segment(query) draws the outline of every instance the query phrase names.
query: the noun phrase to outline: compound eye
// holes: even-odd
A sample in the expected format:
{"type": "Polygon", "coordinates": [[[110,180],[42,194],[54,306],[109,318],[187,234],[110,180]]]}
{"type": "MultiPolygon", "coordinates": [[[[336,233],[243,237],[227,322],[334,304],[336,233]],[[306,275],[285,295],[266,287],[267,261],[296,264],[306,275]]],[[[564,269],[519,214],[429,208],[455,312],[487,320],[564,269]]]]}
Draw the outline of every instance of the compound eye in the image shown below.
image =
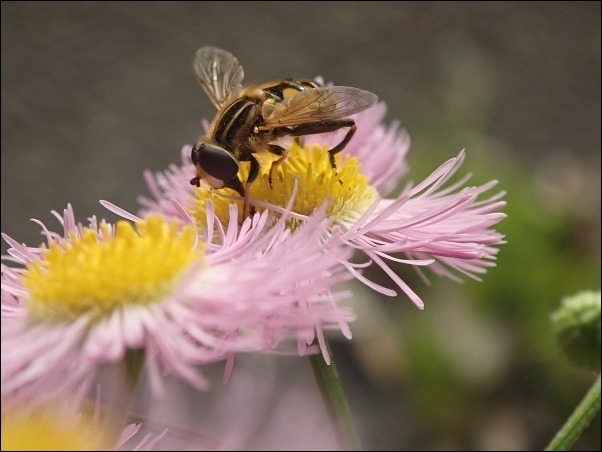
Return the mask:
{"type": "Polygon", "coordinates": [[[198,159],[199,149],[203,149],[202,148],[203,145],[194,145],[191,151],[191,159],[194,165],[196,166],[198,163],[198,159]]]}
{"type": "Polygon", "coordinates": [[[234,156],[223,148],[219,146],[211,144],[205,144],[199,149],[198,162],[199,164],[206,173],[214,178],[224,182],[228,182],[237,175],[239,167],[238,163],[234,156]]]}

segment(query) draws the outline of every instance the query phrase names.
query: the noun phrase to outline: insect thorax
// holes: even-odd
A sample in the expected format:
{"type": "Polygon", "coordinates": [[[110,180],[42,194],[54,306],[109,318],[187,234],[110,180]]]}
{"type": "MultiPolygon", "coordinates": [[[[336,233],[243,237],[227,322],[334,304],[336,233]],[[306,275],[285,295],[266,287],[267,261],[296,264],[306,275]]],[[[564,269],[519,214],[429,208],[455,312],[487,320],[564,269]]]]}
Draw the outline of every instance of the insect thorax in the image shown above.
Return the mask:
{"type": "Polygon", "coordinates": [[[241,98],[236,100],[224,110],[217,122],[214,133],[215,141],[227,149],[233,151],[246,141],[253,131],[253,129],[260,119],[260,109],[256,102],[245,98],[241,98]]]}

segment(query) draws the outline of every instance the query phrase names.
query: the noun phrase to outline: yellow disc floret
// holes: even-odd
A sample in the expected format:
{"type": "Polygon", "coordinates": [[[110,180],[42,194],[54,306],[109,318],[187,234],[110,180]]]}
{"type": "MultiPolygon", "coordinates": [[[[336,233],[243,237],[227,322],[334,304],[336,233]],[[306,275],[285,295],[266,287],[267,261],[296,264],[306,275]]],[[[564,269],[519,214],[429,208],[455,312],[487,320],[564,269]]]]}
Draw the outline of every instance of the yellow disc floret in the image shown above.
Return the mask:
{"type": "Polygon", "coordinates": [[[101,224],[99,232],[85,227],[80,235],[72,231],[69,238],[50,243],[49,247],[43,251],[41,261],[28,264],[22,277],[22,283],[29,293],[25,303],[29,313],[41,318],[73,318],[82,314],[105,315],[122,306],[153,303],[172,291],[183,272],[194,258],[198,258],[201,251],[194,247],[196,232],[191,224],[180,229],[176,221],[168,222],[161,216],[152,216],[134,225],[123,220],[116,224],[114,234],[110,233],[107,224],[101,224]]]}
{"type": "MultiPolygon", "coordinates": [[[[294,143],[289,146],[289,154],[285,161],[274,168],[271,187],[268,178],[271,161],[268,155],[259,155],[262,172],[250,186],[250,196],[252,200],[262,201],[284,208],[291,198],[296,180],[298,181],[298,190],[292,209],[296,214],[309,215],[324,202],[328,202],[327,215],[336,223],[354,222],[377,199],[377,190],[370,185],[368,179],[361,172],[360,164],[357,158],[348,155],[337,159],[337,169],[332,169],[326,147],[315,145],[302,147],[294,143]]],[[[195,203],[191,213],[200,225],[204,224],[206,200],[212,199],[217,217],[223,222],[228,220],[228,206],[233,202],[232,198],[238,195],[230,189],[210,190],[202,188],[195,191],[195,203]]],[[[248,172],[248,166],[244,161],[238,176],[245,182],[248,172]]],[[[295,227],[296,221],[290,221],[288,226],[295,227]]],[[[240,211],[243,202],[238,202],[240,211]]],[[[263,210],[257,206],[257,211],[263,210]]]]}
{"type": "Polygon", "coordinates": [[[87,417],[72,419],[66,419],[53,413],[45,413],[6,413],[2,419],[2,450],[22,451],[49,451],[53,450],[72,451],[97,450],[109,450],[111,445],[109,432],[105,432],[99,428],[93,428],[92,420],[87,417]]]}

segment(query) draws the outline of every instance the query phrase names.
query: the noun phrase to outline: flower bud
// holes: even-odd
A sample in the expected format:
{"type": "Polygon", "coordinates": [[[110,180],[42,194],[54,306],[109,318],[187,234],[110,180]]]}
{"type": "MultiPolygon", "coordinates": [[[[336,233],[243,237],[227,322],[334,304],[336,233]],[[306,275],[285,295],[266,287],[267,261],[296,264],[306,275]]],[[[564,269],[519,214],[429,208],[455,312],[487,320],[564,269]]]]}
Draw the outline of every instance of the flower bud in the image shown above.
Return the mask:
{"type": "Polygon", "coordinates": [[[564,353],[577,365],[591,370],[600,371],[601,363],[601,292],[585,291],[564,299],[560,308],[552,314],[551,319],[557,339],[564,353]]]}

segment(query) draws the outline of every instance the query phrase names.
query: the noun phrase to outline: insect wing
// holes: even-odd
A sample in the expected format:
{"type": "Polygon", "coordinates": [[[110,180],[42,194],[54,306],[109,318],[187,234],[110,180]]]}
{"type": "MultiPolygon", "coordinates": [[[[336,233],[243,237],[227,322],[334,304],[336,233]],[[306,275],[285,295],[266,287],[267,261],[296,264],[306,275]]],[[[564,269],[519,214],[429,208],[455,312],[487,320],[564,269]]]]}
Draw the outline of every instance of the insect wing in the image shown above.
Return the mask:
{"type": "Polygon", "coordinates": [[[213,47],[200,47],[196,53],[193,62],[193,69],[200,83],[214,105],[217,109],[221,109],[230,97],[238,92],[242,89],[241,83],[244,77],[243,68],[235,57],[227,51],[213,47]]]}
{"type": "Polygon", "coordinates": [[[343,118],[362,111],[374,105],[378,100],[377,96],[370,92],[356,88],[341,86],[332,86],[330,87],[320,87],[303,91],[277,104],[265,120],[264,127],[294,126],[299,124],[316,122],[343,118]]]}

